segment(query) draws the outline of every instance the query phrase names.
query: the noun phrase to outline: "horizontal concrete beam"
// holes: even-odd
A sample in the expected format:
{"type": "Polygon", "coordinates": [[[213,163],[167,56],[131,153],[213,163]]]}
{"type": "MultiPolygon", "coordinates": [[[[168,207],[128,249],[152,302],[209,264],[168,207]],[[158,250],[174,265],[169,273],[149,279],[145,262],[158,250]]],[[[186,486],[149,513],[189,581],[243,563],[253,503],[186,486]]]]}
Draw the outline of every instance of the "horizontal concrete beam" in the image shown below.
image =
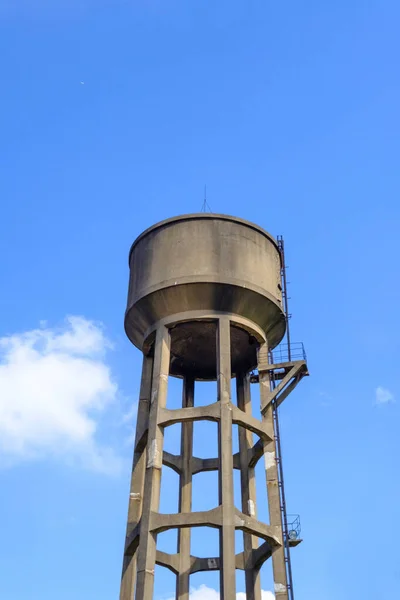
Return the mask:
{"type": "Polygon", "coordinates": [[[162,459],[163,465],[164,465],[169,467],[179,474],[181,473],[182,469],[182,458],[181,456],[172,454],[164,450],[163,455],[163,461],[162,459]]]}
{"type": "Polygon", "coordinates": [[[192,562],[190,572],[191,574],[198,572],[211,571],[220,570],[220,557],[205,558],[195,557],[191,556],[191,560],[192,562]]]}
{"type": "Polygon", "coordinates": [[[222,516],[221,505],[211,510],[187,513],[176,513],[164,514],[155,512],[151,512],[150,529],[153,533],[159,533],[173,528],[194,527],[208,526],[217,528],[222,526],[222,516]]]}
{"type": "MultiPolygon", "coordinates": [[[[219,557],[207,558],[203,558],[195,557],[191,556],[192,563],[190,571],[191,574],[197,572],[210,571],[219,570],[221,566],[220,559],[219,557]]],[[[235,568],[239,570],[244,570],[244,565],[243,552],[235,555],[235,568]]]]}
{"type": "Polygon", "coordinates": [[[177,575],[179,572],[179,554],[171,554],[157,550],[156,555],[156,564],[167,568],[177,575]]]}
{"type": "MultiPolygon", "coordinates": [[[[187,513],[170,513],[166,514],[155,512],[151,512],[150,529],[153,533],[159,533],[173,528],[196,527],[211,527],[218,528],[222,526],[222,512],[221,505],[208,511],[203,511],[187,513]]],[[[252,517],[246,515],[237,509],[235,509],[235,528],[255,536],[260,537],[269,542],[272,548],[282,545],[278,527],[265,524],[252,517]]]]}
{"type": "MultiPolygon", "coordinates": [[[[190,556],[190,573],[192,574],[197,572],[212,571],[219,570],[221,566],[219,557],[202,558],[202,557],[190,556]]],[[[171,554],[161,551],[157,551],[156,563],[161,566],[167,568],[176,574],[179,574],[179,554],[171,554]]],[[[240,553],[235,556],[235,568],[241,570],[245,569],[243,553],[240,553]]]]}
{"type": "Polygon", "coordinates": [[[253,551],[251,558],[251,562],[252,564],[248,566],[246,564],[246,568],[250,568],[259,570],[262,566],[265,561],[271,557],[273,549],[268,541],[265,541],[263,544],[253,551]]]}
{"type": "MultiPolygon", "coordinates": [[[[267,540],[263,544],[253,551],[249,561],[245,565],[243,552],[236,554],[235,559],[235,568],[239,570],[255,569],[259,570],[265,561],[271,557],[273,549],[267,540]]],[[[190,556],[190,561],[191,565],[190,570],[191,574],[199,572],[220,570],[220,557],[203,558],[203,557],[190,556]]],[[[156,564],[167,568],[177,575],[179,572],[179,554],[171,554],[158,550],[156,560],[156,564]]]]}
{"type": "Polygon", "coordinates": [[[230,402],[232,411],[232,422],[251,431],[257,435],[262,439],[266,441],[271,441],[274,439],[273,434],[261,421],[244,412],[230,402]]]}
{"type": "Polygon", "coordinates": [[[158,425],[164,427],[172,425],[176,423],[193,422],[193,421],[204,420],[218,421],[220,417],[220,405],[218,401],[209,405],[204,406],[176,409],[168,409],[164,408],[159,410],[158,425]]]}
{"type": "MultiPolygon", "coordinates": [[[[215,471],[219,469],[219,458],[206,458],[192,457],[191,462],[193,475],[203,472],[215,471]]],[[[169,467],[180,474],[182,469],[182,459],[179,455],[175,455],[164,451],[163,456],[163,464],[169,467]]],[[[235,469],[240,469],[239,455],[237,452],[233,457],[233,465],[235,469]]]]}
{"type": "Polygon", "coordinates": [[[199,473],[204,472],[214,471],[219,469],[219,458],[211,458],[203,459],[196,457],[192,457],[192,474],[194,475],[199,473]]]}
{"type": "MultiPolygon", "coordinates": [[[[159,410],[158,425],[162,427],[166,427],[178,423],[192,422],[202,420],[219,421],[220,417],[220,403],[216,402],[205,406],[176,409],[173,410],[164,408],[159,410]]],[[[229,407],[232,412],[232,422],[253,432],[265,441],[269,441],[273,440],[273,433],[266,427],[264,423],[241,410],[229,401],[229,407]]]]}
{"type": "Polygon", "coordinates": [[[237,509],[235,509],[235,528],[255,536],[260,537],[269,542],[272,548],[275,548],[282,545],[282,540],[280,534],[280,527],[268,525],[258,520],[243,513],[237,509]]]}

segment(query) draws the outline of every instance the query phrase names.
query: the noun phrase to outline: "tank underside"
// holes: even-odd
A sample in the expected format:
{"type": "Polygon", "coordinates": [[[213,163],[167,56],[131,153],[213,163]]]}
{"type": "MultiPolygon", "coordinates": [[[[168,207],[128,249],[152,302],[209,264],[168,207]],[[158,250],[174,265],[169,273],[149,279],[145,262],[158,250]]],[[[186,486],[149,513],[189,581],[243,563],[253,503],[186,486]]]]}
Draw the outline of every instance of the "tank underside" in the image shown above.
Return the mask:
{"type": "MultiPolygon", "coordinates": [[[[212,282],[184,284],[161,289],[142,298],[126,312],[125,327],[128,337],[139,349],[143,349],[145,341],[151,327],[160,320],[172,315],[176,315],[176,320],[182,322],[174,327],[171,333],[171,374],[177,376],[191,374],[198,379],[215,379],[216,373],[215,346],[215,325],[201,320],[192,321],[189,315],[190,311],[214,311],[242,316],[258,325],[266,334],[270,348],[275,347],[283,337],[285,330],[285,319],[281,309],[275,300],[252,290],[237,286],[212,282]]],[[[246,330],[234,328],[236,338],[232,355],[232,375],[244,367],[248,370],[256,365],[256,341],[246,330]]]]}
{"type": "MultiPolygon", "coordinates": [[[[217,344],[217,326],[216,322],[202,320],[180,323],[171,330],[171,351],[170,374],[179,377],[192,377],[198,380],[215,380],[217,376],[216,362],[217,344]]],[[[231,330],[231,371],[233,376],[238,372],[247,372],[257,366],[257,341],[253,336],[243,329],[233,326],[231,330]]]]}

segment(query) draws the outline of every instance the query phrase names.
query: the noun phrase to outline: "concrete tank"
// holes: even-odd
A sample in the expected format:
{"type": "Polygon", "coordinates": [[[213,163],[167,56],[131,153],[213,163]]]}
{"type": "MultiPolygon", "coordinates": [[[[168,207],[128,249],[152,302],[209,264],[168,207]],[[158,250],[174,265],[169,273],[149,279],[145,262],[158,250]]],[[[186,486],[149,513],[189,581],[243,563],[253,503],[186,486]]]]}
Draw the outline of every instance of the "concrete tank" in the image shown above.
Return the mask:
{"type": "MultiPolygon", "coordinates": [[[[274,348],[285,334],[285,318],[282,305],[280,269],[280,255],[276,240],[260,227],[244,220],[226,215],[200,213],[180,216],[163,221],[151,227],[139,236],[133,244],[129,256],[130,278],[125,325],[126,333],[134,345],[142,350],[159,321],[176,317],[176,327],[171,328],[171,374],[181,376],[190,372],[198,379],[212,379],[216,377],[215,348],[215,323],[212,319],[212,314],[225,313],[239,316],[260,328],[268,341],[269,348],[274,348]],[[209,311],[210,319],[204,317],[209,311]]],[[[232,373],[238,368],[237,360],[241,360],[240,368],[256,366],[256,341],[244,327],[237,326],[233,331],[232,373]]]]}

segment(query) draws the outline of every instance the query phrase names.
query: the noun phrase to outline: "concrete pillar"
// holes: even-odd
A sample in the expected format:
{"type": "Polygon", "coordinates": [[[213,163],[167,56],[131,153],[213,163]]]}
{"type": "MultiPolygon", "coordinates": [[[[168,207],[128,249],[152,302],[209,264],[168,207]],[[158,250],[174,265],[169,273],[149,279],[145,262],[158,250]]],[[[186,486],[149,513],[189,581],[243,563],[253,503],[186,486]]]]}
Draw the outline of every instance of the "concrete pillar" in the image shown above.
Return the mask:
{"type": "Polygon", "coordinates": [[[142,512],[140,540],[138,549],[137,572],[136,600],[153,600],[154,574],[156,556],[156,535],[151,532],[151,513],[159,511],[161,477],[163,446],[163,430],[158,424],[160,408],[166,408],[167,391],[170,357],[170,335],[167,327],[161,326],[157,329],[154,352],[154,361],[148,431],[147,450],[147,459],[144,490],[145,501],[142,512]]]}
{"type": "MultiPolygon", "coordinates": [[[[256,519],[256,486],[254,468],[249,467],[249,459],[248,452],[253,446],[253,435],[251,431],[239,426],[239,450],[241,481],[241,490],[242,512],[256,519]]],[[[237,407],[250,416],[251,415],[250,377],[239,372],[236,377],[237,399],[237,407]]],[[[246,600],[261,600],[261,591],[260,574],[259,570],[245,568],[246,600]]],[[[252,554],[254,549],[258,548],[258,538],[249,534],[244,532],[244,565],[248,565],[252,558],[252,554]]]]}
{"type": "Polygon", "coordinates": [[[217,367],[218,399],[220,403],[220,418],[218,430],[219,440],[219,502],[222,507],[222,526],[220,530],[220,586],[221,600],[234,600],[236,595],[235,548],[235,537],[233,475],[232,430],[232,412],[230,404],[231,390],[231,363],[230,340],[230,321],[228,317],[221,317],[218,322],[217,345],[217,367]]]}
{"type": "MultiPolygon", "coordinates": [[[[283,528],[281,511],[280,507],[281,505],[277,465],[276,460],[276,445],[274,441],[264,443],[264,454],[266,473],[270,525],[277,527],[282,544],[272,555],[274,583],[274,588],[276,600],[288,600],[288,594],[286,568],[283,540],[283,528]]],[[[270,376],[268,370],[268,347],[264,343],[259,350],[259,364],[260,402],[262,406],[267,400],[271,387],[270,376]]],[[[263,422],[273,431],[274,424],[273,413],[273,407],[271,403],[263,416],[263,422]]]]}
{"type": "MultiPolygon", "coordinates": [[[[127,539],[140,521],[142,509],[146,454],[147,432],[151,389],[153,358],[144,356],[143,360],[142,375],[138,408],[136,433],[129,499],[126,538],[127,539]]],[[[136,580],[136,555],[128,554],[125,551],[124,555],[120,594],[120,600],[133,600],[134,591],[136,580]]]]}
{"type": "MultiPolygon", "coordinates": [[[[179,512],[187,513],[192,511],[192,463],[193,441],[193,422],[182,423],[181,443],[182,470],[180,475],[179,490],[179,512]]],[[[179,572],[177,578],[176,600],[189,600],[190,578],[190,548],[191,532],[190,528],[180,528],[178,533],[179,572]]],[[[183,387],[182,408],[194,407],[194,387],[195,383],[193,378],[184,377],[183,387]]]]}

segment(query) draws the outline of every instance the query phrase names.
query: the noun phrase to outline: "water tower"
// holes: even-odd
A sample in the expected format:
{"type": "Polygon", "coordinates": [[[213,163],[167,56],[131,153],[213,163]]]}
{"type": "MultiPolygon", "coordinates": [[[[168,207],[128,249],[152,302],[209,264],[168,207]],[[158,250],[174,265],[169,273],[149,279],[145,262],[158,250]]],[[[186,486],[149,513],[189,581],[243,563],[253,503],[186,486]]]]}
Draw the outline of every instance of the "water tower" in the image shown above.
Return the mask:
{"type": "Polygon", "coordinates": [[[288,318],[283,240],[276,240],[255,224],[230,216],[202,213],[179,216],[154,225],[136,238],[129,255],[130,277],[125,327],[128,338],[144,354],[132,472],[120,600],[153,600],[155,564],[169,568],[176,576],[176,600],[189,600],[190,574],[201,571],[219,570],[221,600],[236,599],[236,569],[244,569],[247,600],[261,600],[260,568],[271,557],[277,600],[292,600],[293,589],[289,548],[300,543],[298,527],[289,525],[286,513],[279,434],[278,407],[307,372],[305,355],[294,355],[289,338],[283,347],[288,318]],[[192,479],[198,472],[218,471],[219,504],[209,511],[192,512],[192,479]],[[193,421],[211,420],[218,424],[218,457],[205,459],[193,456],[193,421]],[[159,513],[162,466],[173,468],[179,475],[179,512],[174,514],[159,513]],[[191,527],[207,526],[219,529],[219,555],[205,558],[191,555],[191,527]],[[265,461],[269,524],[257,520],[254,468],[260,458],[265,461]],[[181,423],[181,452],[176,456],[163,451],[164,428],[181,423]],[[196,406],[196,381],[217,380],[217,395],[207,406],[196,406]],[[157,534],[172,528],[178,528],[178,545],[175,553],[168,554],[157,549],[157,534]],[[182,379],[182,409],[168,408],[167,387],[169,375],[182,379]],[[260,399],[259,419],[253,416],[250,393],[251,384],[259,385],[260,399]],[[241,507],[234,506],[234,468],[241,472],[241,507]],[[235,553],[235,530],[242,530],[244,538],[243,552],[235,553]],[[239,425],[239,453],[233,454],[232,427],[239,425]],[[231,396],[231,379],[236,377],[236,399],[231,396]]]}

